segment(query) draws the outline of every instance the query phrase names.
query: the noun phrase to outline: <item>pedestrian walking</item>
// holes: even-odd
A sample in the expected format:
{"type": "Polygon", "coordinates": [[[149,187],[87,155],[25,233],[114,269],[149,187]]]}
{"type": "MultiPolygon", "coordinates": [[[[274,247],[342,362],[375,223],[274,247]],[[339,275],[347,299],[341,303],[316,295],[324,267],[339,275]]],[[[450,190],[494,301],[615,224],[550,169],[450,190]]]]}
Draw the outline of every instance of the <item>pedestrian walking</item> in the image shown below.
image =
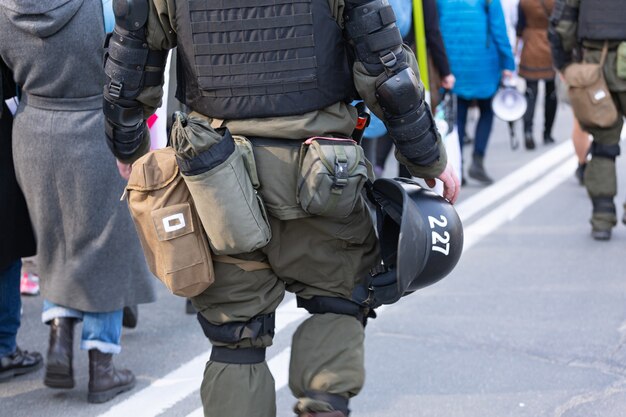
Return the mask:
{"type": "MultiPolygon", "coordinates": [[[[584,172],[584,182],[592,203],[591,234],[595,240],[609,240],[617,220],[616,207],[614,201],[617,190],[615,159],[620,153],[619,141],[626,109],[626,18],[626,8],[621,0],[557,0],[551,17],[550,38],[555,66],[562,72],[568,85],[573,110],[582,128],[594,137],[590,150],[591,158],[584,172]]],[[[626,214],[622,219],[626,224],[626,214]]]]}
{"type": "Polygon", "coordinates": [[[115,160],[106,147],[102,110],[102,87],[104,83],[102,60],[105,35],[102,2],[94,0],[54,0],[43,2],[0,0],[0,56],[5,60],[22,92],[13,130],[13,150],[17,179],[24,193],[37,239],[37,266],[44,303],[42,319],[50,329],[44,384],[52,388],[72,388],[75,384],[73,365],[73,335],[75,323],[82,321],[81,349],[87,350],[89,357],[88,402],[104,402],[134,386],[135,378],[131,371],[116,369],[111,357],[121,351],[122,308],[154,300],[152,281],[127,207],[118,200],[125,186],[117,171],[115,160]]]}
{"type": "Polygon", "coordinates": [[[551,132],[556,114],[558,101],[555,86],[555,73],[553,66],[550,47],[547,34],[548,30],[549,18],[554,6],[554,0],[520,0],[519,7],[517,29],[517,35],[522,44],[521,55],[519,66],[519,75],[526,80],[526,90],[527,108],[523,118],[525,147],[530,150],[535,149],[535,144],[533,128],[533,124],[540,82],[544,83],[544,116],[543,143],[547,145],[555,142],[551,132]]]}
{"type": "Polygon", "coordinates": [[[493,182],[485,167],[485,159],[494,116],[491,106],[491,101],[499,86],[502,78],[511,77],[515,64],[507,33],[500,0],[437,0],[441,30],[452,72],[456,78],[453,93],[457,95],[457,121],[460,145],[462,150],[465,140],[465,132],[468,109],[475,102],[481,114],[476,126],[472,156],[472,161],[468,170],[468,176],[487,186],[493,182]]]}
{"type": "Polygon", "coordinates": [[[20,275],[21,257],[35,254],[35,241],[24,198],[16,180],[11,149],[13,116],[5,101],[16,95],[16,86],[3,61],[0,58],[0,201],[0,216],[3,220],[3,231],[0,235],[0,382],[8,381],[14,377],[32,372],[40,369],[43,363],[41,354],[20,349],[16,339],[21,323],[20,275]]]}
{"type": "MultiPolygon", "coordinates": [[[[419,178],[439,178],[445,183],[444,195],[453,203],[459,187],[424,100],[414,55],[403,45],[392,8],[385,2],[364,0],[330,3],[324,1],[244,2],[230,4],[220,1],[121,0],[119,10],[106,64],[105,110],[110,147],[121,164],[121,175],[129,175],[133,168],[128,165],[145,153],[144,115],[152,113],[160,100],[160,83],[167,49],[178,47],[178,97],[193,113],[178,116],[172,131],[216,144],[209,148],[213,170],[194,176],[209,180],[218,167],[234,163],[231,157],[235,140],[244,149],[253,149],[253,159],[246,153],[247,166],[255,165],[254,178],[240,177],[234,184],[258,184],[258,192],[267,210],[267,221],[259,220],[258,228],[271,228],[271,241],[258,249],[237,254],[237,243],[227,257],[214,257],[215,282],[192,300],[202,328],[213,346],[200,390],[205,416],[276,416],[274,382],[265,359],[265,349],[272,344],[276,309],[287,290],[297,294],[298,304],[313,314],[294,333],[291,351],[289,386],[297,401],[293,411],[301,417],[341,417],[349,415],[349,400],[360,392],[364,382],[364,323],[372,307],[355,293],[379,259],[378,244],[369,211],[357,186],[338,194],[333,204],[317,206],[307,195],[321,197],[304,165],[327,155],[338,164],[332,175],[342,184],[347,162],[365,176],[362,149],[349,139],[355,129],[357,112],[350,104],[356,88],[370,109],[386,123],[404,164],[419,178]],[[351,68],[346,49],[357,59],[351,68]]],[[[206,209],[234,214],[235,204],[224,201],[206,209]]],[[[232,226],[223,235],[231,235],[240,223],[250,224],[248,218],[228,218],[232,226]]],[[[238,194],[235,186],[223,194],[228,200],[238,194]]],[[[222,235],[208,236],[213,246],[222,235]]],[[[344,178],[353,185],[355,177],[344,178]]]]}

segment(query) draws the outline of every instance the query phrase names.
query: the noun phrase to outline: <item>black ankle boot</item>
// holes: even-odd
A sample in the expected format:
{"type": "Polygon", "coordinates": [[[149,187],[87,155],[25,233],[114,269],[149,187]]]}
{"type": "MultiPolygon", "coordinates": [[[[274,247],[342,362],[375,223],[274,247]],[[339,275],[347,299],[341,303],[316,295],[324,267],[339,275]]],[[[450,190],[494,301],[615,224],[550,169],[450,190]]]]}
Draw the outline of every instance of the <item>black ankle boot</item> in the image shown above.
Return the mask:
{"type": "Polygon", "coordinates": [[[132,329],[136,328],[138,321],[138,305],[128,306],[123,308],[123,318],[122,323],[123,327],[132,329]]]}
{"type": "Polygon", "coordinates": [[[45,385],[52,388],[73,388],[75,384],[73,374],[73,368],[72,364],[73,356],[73,331],[76,320],[75,318],[62,317],[53,319],[49,323],[50,329],[49,346],[47,354],[44,382],[45,385]]]}
{"type": "Polygon", "coordinates": [[[531,150],[535,149],[535,143],[534,141],[532,132],[525,132],[524,136],[525,140],[525,147],[527,150],[531,150]]]}
{"type": "Polygon", "coordinates": [[[476,154],[473,157],[471,165],[468,171],[468,176],[486,185],[493,184],[493,179],[488,176],[484,167],[483,162],[484,158],[476,154]]]}
{"type": "Polygon", "coordinates": [[[16,349],[13,353],[0,357],[0,382],[7,381],[14,377],[35,371],[41,368],[43,364],[43,359],[40,353],[36,352],[29,352],[16,347],[16,349]]]}
{"type": "Polygon", "coordinates": [[[89,352],[89,373],[88,396],[88,402],[93,403],[102,403],[110,400],[119,394],[129,390],[133,388],[135,384],[135,378],[133,374],[130,370],[117,370],[112,362],[112,354],[103,353],[96,349],[91,349],[89,352]]]}
{"type": "Polygon", "coordinates": [[[584,175],[587,165],[586,161],[585,163],[581,164],[579,163],[577,168],[575,172],[575,175],[578,180],[580,185],[584,185],[584,175]]]}

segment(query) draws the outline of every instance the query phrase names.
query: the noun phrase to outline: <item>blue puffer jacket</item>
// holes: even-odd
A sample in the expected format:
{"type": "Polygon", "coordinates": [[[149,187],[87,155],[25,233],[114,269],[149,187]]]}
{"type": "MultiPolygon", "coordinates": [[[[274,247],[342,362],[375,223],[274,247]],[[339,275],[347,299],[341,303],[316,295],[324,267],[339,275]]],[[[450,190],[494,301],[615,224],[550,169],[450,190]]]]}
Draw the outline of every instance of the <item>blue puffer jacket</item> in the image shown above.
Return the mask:
{"type": "Polygon", "coordinates": [[[493,97],[499,85],[502,70],[507,69],[512,71],[516,68],[507,34],[505,21],[500,0],[436,0],[440,19],[440,26],[452,73],[457,78],[453,92],[464,99],[483,99],[493,97]]]}

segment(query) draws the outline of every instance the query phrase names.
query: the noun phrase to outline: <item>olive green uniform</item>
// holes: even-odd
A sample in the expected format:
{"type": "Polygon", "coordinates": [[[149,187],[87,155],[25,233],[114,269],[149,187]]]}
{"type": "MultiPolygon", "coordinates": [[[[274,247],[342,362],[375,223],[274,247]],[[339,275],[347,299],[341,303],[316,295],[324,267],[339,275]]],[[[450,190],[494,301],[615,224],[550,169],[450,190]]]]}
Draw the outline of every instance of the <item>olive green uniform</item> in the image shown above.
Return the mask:
{"type": "MultiPolygon", "coordinates": [[[[617,219],[613,203],[613,199],[617,193],[617,184],[615,162],[615,158],[602,155],[594,155],[592,150],[592,157],[585,171],[584,183],[594,206],[591,223],[594,230],[609,230],[616,225],[617,219]]],[[[557,13],[552,19],[553,33],[559,36],[552,39],[553,49],[557,62],[561,51],[567,57],[571,57],[572,52],[579,46],[583,62],[594,63],[600,63],[604,40],[598,40],[580,39],[579,24],[575,18],[581,5],[581,0],[559,0],[556,5],[557,13]],[[559,7],[567,11],[559,14],[559,7]]],[[[603,66],[603,72],[614,103],[618,111],[619,116],[612,126],[604,128],[585,125],[581,123],[582,127],[592,135],[594,143],[610,147],[619,145],[621,132],[623,125],[623,116],[626,116],[626,78],[620,78],[617,74],[617,49],[621,41],[626,41],[626,39],[608,41],[608,53],[603,66]]],[[[568,63],[566,58],[564,64],[568,63]]]]}
{"type": "MultiPolygon", "coordinates": [[[[626,80],[618,77],[615,70],[617,54],[616,49],[617,45],[613,44],[609,46],[609,51],[604,66],[604,72],[606,81],[614,102],[620,115],[612,126],[605,128],[600,128],[589,126],[582,127],[591,134],[595,142],[605,145],[619,145],[623,123],[623,116],[626,116],[626,80]]],[[[604,198],[613,199],[617,193],[617,184],[615,159],[592,155],[585,173],[584,183],[591,199],[604,198]]],[[[609,229],[617,224],[616,212],[594,211],[591,220],[593,227],[599,229],[609,229]]],[[[598,63],[600,60],[603,43],[587,41],[583,43],[585,62],[598,63]]]]}
{"type": "MultiPolygon", "coordinates": [[[[337,103],[323,109],[295,116],[241,120],[211,120],[212,127],[227,127],[232,134],[245,136],[251,140],[261,186],[259,191],[267,207],[272,234],[271,242],[261,250],[233,256],[242,263],[215,261],[215,283],[192,300],[195,307],[208,322],[214,325],[237,322],[246,322],[261,315],[275,312],[287,290],[305,299],[315,296],[326,296],[350,299],[352,292],[378,261],[378,243],[369,210],[361,197],[350,215],[344,218],[312,216],[303,211],[296,200],[299,149],[303,139],[314,136],[350,136],[356,125],[356,109],[345,103],[337,103]],[[271,268],[253,268],[246,261],[270,264],[271,268]]],[[[289,378],[290,390],[299,399],[295,413],[332,411],[333,407],[327,401],[310,398],[310,391],[337,395],[347,399],[358,394],[364,384],[364,329],[362,324],[352,316],[328,313],[314,314],[299,326],[293,337],[289,378]]],[[[276,415],[274,382],[266,362],[251,364],[237,364],[209,361],[206,366],[201,391],[205,415],[241,417],[248,416],[271,417],[276,415]]],[[[147,33],[150,50],[164,50],[176,47],[174,0],[152,0],[150,4],[147,33]]],[[[383,114],[374,97],[375,78],[367,75],[358,61],[353,69],[356,88],[373,112],[383,114]]],[[[447,164],[445,151],[439,138],[440,158],[430,166],[413,165],[397,154],[398,159],[407,164],[414,175],[424,178],[436,178],[447,164]]],[[[161,87],[147,87],[137,99],[144,104],[145,115],[149,115],[160,103],[161,87]]],[[[272,345],[272,333],[253,338],[245,338],[234,344],[220,343],[212,340],[212,344],[233,347],[264,347],[272,345]]],[[[342,24],[343,1],[329,0],[333,15],[342,24]]],[[[409,52],[410,65],[418,73],[415,57],[409,52]]]]}

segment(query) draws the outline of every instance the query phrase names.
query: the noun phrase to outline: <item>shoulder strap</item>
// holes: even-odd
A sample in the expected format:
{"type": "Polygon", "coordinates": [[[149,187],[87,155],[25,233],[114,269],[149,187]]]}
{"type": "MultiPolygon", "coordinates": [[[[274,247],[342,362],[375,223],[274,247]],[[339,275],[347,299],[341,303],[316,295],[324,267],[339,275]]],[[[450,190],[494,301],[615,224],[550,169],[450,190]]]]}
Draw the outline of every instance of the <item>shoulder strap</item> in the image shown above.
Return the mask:
{"type": "Polygon", "coordinates": [[[112,0],[102,0],[103,17],[104,23],[105,33],[109,33],[113,31],[115,23],[115,19],[112,4],[112,0]]]}
{"type": "Polygon", "coordinates": [[[600,67],[603,67],[605,62],[606,57],[608,52],[608,40],[605,40],[603,47],[599,64],[600,67]]]}
{"type": "Polygon", "coordinates": [[[241,259],[226,255],[212,255],[213,261],[235,265],[246,272],[250,272],[265,269],[271,269],[271,267],[268,263],[256,261],[248,260],[241,259]]]}

